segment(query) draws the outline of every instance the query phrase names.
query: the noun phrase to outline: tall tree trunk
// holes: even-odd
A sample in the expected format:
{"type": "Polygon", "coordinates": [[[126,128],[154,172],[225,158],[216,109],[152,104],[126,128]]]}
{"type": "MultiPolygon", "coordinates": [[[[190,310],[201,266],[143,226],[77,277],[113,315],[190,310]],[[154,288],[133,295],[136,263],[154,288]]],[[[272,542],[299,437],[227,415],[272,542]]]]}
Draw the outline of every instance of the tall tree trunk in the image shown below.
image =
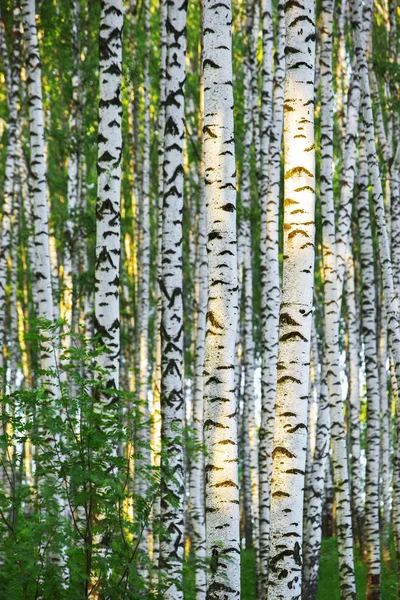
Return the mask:
{"type": "MultiPolygon", "coordinates": [[[[144,0],[144,28],[146,43],[143,70],[144,117],[143,130],[143,151],[141,197],[141,213],[139,237],[140,241],[138,299],[137,322],[139,341],[139,372],[138,376],[140,424],[136,427],[135,444],[135,491],[142,499],[147,499],[147,486],[146,471],[150,462],[150,454],[148,449],[150,434],[148,421],[149,411],[147,395],[148,387],[148,323],[150,300],[150,154],[150,79],[149,71],[150,51],[150,0],[144,0]]],[[[147,528],[143,522],[141,529],[141,538],[139,546],[143,552],[148,553],[148,533],[147,528]]],[[[143,518],[148,518],[144,514],[143,518]]]]}
{"type": "Polygon", "coordinates": [[[298,598],[301,592],[302,537],[304,476],[307,440],[307,417],[309,392],[310,352],[313,293],[314,255],[315,168],[314,119],[315,25],[314,2],[307,0],[302,4],[288,3],[285,14],[286,36],[286,63],[284,104],[284,224],[283,276],[279,334],[278,372],[271,495],[271,527],[268,596],[269,600],[298,598]]]}
{"type": "MultiPolygon", "coordinates": [[[[208,295],[207,290],[207,244],[206,221],[206,205],[204,173],[203,132],[201,138],[200,177],[200,191],[197,232],[197,250],[196,263],[198,292],[197,297],[197,316],[195,342],[193,397],[193,420],[192,424],[195,434],[195,439],[199,447],[192,459],[190,478],[191,514],[193,535],[193,549],[195,557],[199,561],[196,567],[196,600],[206,600],[206,571],[204,563],[206,555],[206,543],[204,485],[204,453],[198,449],[204,446],[204,380],[203,376],[204,362],[207,306],[208,295]]],[[[204,86],[203,67],[201,63],[200,70],[200,108],[199,121],[202,126],[204,115],[204,86]]],[[[203,42],[201,38],[201,61],[203,56],[203,42]]],[[[203,3],[201,9],[201,17],[203,20],[203,3]]]]}
{"type": "Polygon", "coordinates": [[[368,73],[367,54],[367,43],[372,15],[372,1],[370,0],[364,6],[363,20],[364,26],[355,28],[355,37],[358,49],[358,55],[361,83],[364,99],[362,110],[365,124],[365,134],[367,158],[372,187],[372,193],[380,266],[381,266],[383,290],[389,339],[394,360],[397,382],[399,387],[400,379],[400,331],[399,300],[395,294],[392,265],[390,255],[389,241],[386,223],[382,183],[375,140],[375,130],[368,73]]]}
{"type": "Polygon", "coordinates": [[[380,542],[379,519],[379,469],[380,447],[380,405],[379,372],[377,357],[376,306],[376,299],[373,246],[369,205],[368,182],[368,167],[364,136],[362,135],[360,142],[359,169],[358,180],[359,191],[357,199],[360,236],[360,247],[362,278],[362,301],[361,306],[365,361],[367,396],[367,431],[366,454],[367,461],[366,472],[365,533],[365,550],[367,562],[367,600],[380,600],[380,542]]]}
{"type": "Polygon", "coordinates": [[[329,459],[330,425],[330,420],[325,366],[321,364],[322,375],[320,393],[318,400],[318,414],[315,452],[311,472],[309,486],[309,503],[305,528],[303,559],[303,576],[302,599],[307,600],[315,600],[317,592],[320,560],[322,529],[322,518],[325,495],[325,477],[327,469],[330,468],[329,459]]]}
{"type": "Polygon", "coordinates": [[[240,592],[239,490],[238,483],[238,443],[237,432],[238,410],[235,382],[235,354],[239,301],[237,287],[236,178],[233,119],[231,1],[216,4],[211,0],[205,0],[203,28],[204,50],[203,60],[204,80],[204,164],[206,199],[208,270],[208,303],[204,373],[204,432],[206,451],[206,523],[207,557],[212,563],[207,579],[207,599],[212,600],[231,600],[239,598],[240,592]]]}
{"type": "MultiPolygon", "coordinates": [[[[279,255],[279,210],[283,116],[283,104],[285,25],[283,2],[279,2],[278,11],[278,42],[275,60],[273,103],[273,122],[270,131],[270,138],[268,154],[265,161],[262,154],[261,235],[261,249],[262,341],[262,371],[261,390],[262,396],[259,451],[260,489],[260,592],[263,600],[267,597],[270,516],[270,483],[272,467],[272,461],[277,373],[280,294],[279,255]]],[[[263,121],[263,132],[267,124],[263,121]]]]}
{"type": "Polygon", "coordinates": [[[73,61],[72,94],[69,125],[71,134],[71,151],[68,162],[68,189],[67,193],[68,213],[65,228],[65,248],[64,252],[62,310],[60,316],[66,320],[67,335],[63,340],[63,345],[68,348],[71,341],[67,331],[72,327],[73,297],[73,283],[74,249],[76,245],[76,217],[78,208],[79,192],[80,148],[80,130],[81,126],[80,103],[81,94],[80,43],[80,4],[78,0],[73,0],[71,5],[72,27],[72,45],[73,61]]]}
{"type": "Polygon", "coordinates": [[[332,76],[332,32],[333,2],[328,0],[322,5],[321,52],[321,211],[323,233],[323,256],[325,301],[324,306],[325,328],[325,347],[328,393],[331,416],[332,456],[335,487],[340,579],[342,597],[348,599],[355,597],[355,584],[350,494],[344,422],[344,405],[341,392],[340,371],[339,332],[340,322],[340,281],[338,269],[338,260],[335,225],[335,211],[333,195],[332,166],[333,144],[333,99],[332,76]]]}
{"type": "Polygon", "coordinates": [[[162,273],[160,284],[162,305],[161,340],[161,437],[162,441],[161,472],[161,506],[163,531],[160,548],[160,569],[165,577],[166,590],[165,595],[166,600],[183,600],[182,575],[184,544],[184,461],[182,428],[184,420],[184,401],[182,375],[184,334],[183,329],[182,261],[182,219],[184,186],[183,171],[184,103],[186,39],[186,3],[174,0],[167,4],[167,47],[166,70],[165,133],[163,208],[162,273]]]}
{"type": "Polygon", "coordinates": [[[252,36],[254,24],[254,7],[251,0],[246,1],[246,29],[249,42],[244,63],[244,122],[245,136],[243,146],[243,152],[240,195],[242,212],[239,228],[239,272],[240,292],[243,303],[243,366],[245,379],[243,397],[243,461],[245,512],[247,537],[246,542],[247,548],[255,544],[256,550],[256,561],[258,564],[259,523],[258,506],[258,470],[257,433],[255,419],[254,354],[253,323],[253,281],[251,216],[251,189],[250,185],[251,171],[252,145],[254,141],[252,86],[252,72],[254,68],[254,60],[252,45],[252,36]]]}
{"type": "Polygon", "coordinates": [[[362,528],[364,508],[363,503],[363,494],[362,471],[360,467],[361,453],[360,410],[360,359],[359,355],[360,339],[359,311],[356,304],[355,271],[354,260],[350,244],[346,264],[346,306],[348,330],[349,374],[349,385],[348,404],[349,410],[348,421],[350,449],[349,447],[350,461],[351,489],[352,517],[354,537],[360,544],[362,540],[362,528]]]}
{"type": "MultiPolygon", "coordinates": [[[[53,304],[48,220],[49,220],[49,212],[46,191],[47,185],[46,181],[44,131],[44,116],[42,100],[41,67],[35,16],[35,0],[25,0],[22,5],[24,33],[26,46],[30,141],[30,175],[32,183],[31,190],[33,202],[33,217],[35,232],[37,296],[38,315],[48,321],[53,321],[53,304]]],[[[41,368],[55,371],[55,354],[44,333],[44,340],[41,346],[41,368]]],[[[50,377],[47,384],[53,395],[58,397],[59,391],[58,386],[54,379],[50,377]]]]}
{"type": "MultiPolygon", "coordinates": [[[[165,121],[166,66],[167,41],[166,36],[167,6],[166,0],[161,0],[160,10],[160,103],[158,117],[158,195],[157,228],[157,254],[155,292],[156,303],[155,332],[155,355],[153,377],[153,392],[151,438],[152,462],[155,467],[160,467],[161,433],[161,407],[160,403],[161,389],[161,331],[162,309],[160,282],[162,271],[162,242],[163,220],[163,197],[164,183],[163,168],[165,147],[164,143],[165,121]]],[[[153,564],[159,567],[160,539],[158,531],[160,515],[160,495],[157,493],[153,506],[152,518],[153,534],[153,564]]]]}
{"type": "Polygon", "coordinates": [[[9,87],[8,98],[8,138],[4,177],[1,231],[0,252],[0,370],[3,366],[4,357],[3,349],[6,320],[6,290],[8,262],[11,240],[11,219],[14,179],[17,168],[17,133],[18,107],[20,87],[20,70],[21,66],[20,59],[21,31],[20,33],[21,17],[19,4],[15,2],[15,7],[13,11],[13,40],[11,74],[11,80],[7,82],[9,87]]]}
{"type": "MultiPolygon", "coordinates": [[[[97,367],[102,370],[103,389],[95,407],[103,433],[107,437],[109,421],[115,419],[120,406],[113,391],[119,387],[120,331],[119,283],[121,246],[120,239],[120,209],[122,142],[122,47],[123,11],[122,0],[104,0],[101,6],[99,47],[100,51],[99,79],[100,83],[98,133],[96,225],[96,260],[95,265],[94,322],[98,345],[104,347],[97,357],[97,367]]],[[[98,522],[99,531],[98,536],[99,552],[104,558],[110,551],[106,520],[103,514],[94,515],[98,522]]],[[[101,579],[90,592],[96,597],[102,584],[101,579]]],[[[117,450],[111,439],[112,453],[116,456],[117,450]]]]}

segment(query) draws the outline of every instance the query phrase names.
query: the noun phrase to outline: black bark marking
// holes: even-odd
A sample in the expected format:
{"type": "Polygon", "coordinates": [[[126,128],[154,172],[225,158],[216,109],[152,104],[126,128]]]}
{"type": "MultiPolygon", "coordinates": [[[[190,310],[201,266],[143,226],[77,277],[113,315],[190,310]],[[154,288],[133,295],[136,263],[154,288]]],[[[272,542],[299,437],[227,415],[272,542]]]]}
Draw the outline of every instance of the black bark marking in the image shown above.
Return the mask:
{"type": "Polygon", "coordinates": [[[296,322],[289,314],[290,313],[281,313],[280,316],[279,322],[281,325],[285,325],[300,326],[300,323],[296,322]]]}
{"type": "Polygon", "coordinates": [[[295,230],[288,234],[288,239],[291,239],[297,235],[301,235],[305,237],[309,237],[309,235],[305,231],[298,229],[295,230]]]}
{"type": "Polygon", "coordinates": [[[294,176],[300,176],[303,174],[313,177],[313,174],[304,167],[300,166],[298,166],[286,172],[285,177],[284,175],[285,180],[286,180],[294,176]]]}
{"type": "Polygon", "coordinates": [[[295,458],[295,455],[290,452],[290,451],[283,447],[277,447],[273,449],[272,455],[273,459],[277,454],[281,454],[289,458],[295,458]]]}
{"type": "Polygon", "coordinates": [[[281,377],[280,377],[277,382],[279,383],[283,383],[287,381],[290,381],[296,383],[301,384],[301,381],[289,375],[285,375],[281,377]]]}

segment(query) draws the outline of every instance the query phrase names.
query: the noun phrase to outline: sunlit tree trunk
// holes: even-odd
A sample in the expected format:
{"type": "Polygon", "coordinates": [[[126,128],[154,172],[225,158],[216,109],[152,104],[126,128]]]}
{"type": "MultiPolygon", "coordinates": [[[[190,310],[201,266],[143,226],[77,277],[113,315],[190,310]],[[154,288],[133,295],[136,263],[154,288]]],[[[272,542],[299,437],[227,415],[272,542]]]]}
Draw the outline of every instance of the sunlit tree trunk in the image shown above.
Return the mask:
{"type": "Polygon", "coordinates": [[[216,4],[211,0],[204,0],[203,36],[204,44],[203,64],[204,76],[204,164],[207,224],[208,278],[208,309],[207,313],[204,376],[204,434],[206,450],[206,523],[207,557],[212,563],[207,578],[207,600],[232,600],[240,597],[240,557],[237,423],[238,409],[235,387],[235,348],[239,303],[237,288],[236,177],[233,119],[231,1],[216,4]]]}
{"type": "Polygon", "coordinates": [[[284,102],[284,233],[282,297],[280,314],[278,372],[271,492],[271,525],[268,600],[298,598],[301,593],[302,540],[304,475],[307,443],[307,414],[309,393],[310,351],[313,295],[314,253],[315,168],[314,123],[315,22],[314,3],[308,0],[302,4],[288,3],[285,14],[286,36],[286,64],[284,102]]]}
{"type": "Polygon", "coordinates": [[[163,530],[160,547],[160,569],[165,578],[166,587],[165,598],[173,600],[184,599],[181,588],[184,545],[184,464],[182,428],[184,420],[184,402],[182,376],[183,360],[183,340],[182,253],[182,220],[184,184],[183,175],[184,97],[186,40],[186,4],[175,0],[167,4],[167,19],[166,23],[167,37],[164,160],[162,267],[160,283],[162,307],[161,336],[161,437],[163,454],[161,458],[161,510],[163,530]]]}

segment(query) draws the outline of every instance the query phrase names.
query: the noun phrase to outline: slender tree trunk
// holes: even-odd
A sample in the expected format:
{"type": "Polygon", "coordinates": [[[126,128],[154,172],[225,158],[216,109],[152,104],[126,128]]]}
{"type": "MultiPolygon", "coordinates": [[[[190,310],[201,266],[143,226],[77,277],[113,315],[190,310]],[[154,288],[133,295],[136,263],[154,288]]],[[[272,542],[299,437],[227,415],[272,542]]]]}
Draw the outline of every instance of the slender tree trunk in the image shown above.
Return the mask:
{"type": "Polygon", "coordinates": [[[260,578],[261,598],[265,600],[267,596],[270,514],[270,483],[272,468],[272,461],[277,373],[280,294],[279,258],[279,210],[283,116],[283,101],[285,24],[283,2],[279,2],[278,11],[278,42],[275,61],[273,105],[273,122],[270,132],[269,153],[267,157],[267,169],[264,164],[264,157],[262,153],[261,237],[261,283],[262,305],[262,372],[261,389],[262,397],[259,452],[260,486],[260,578]]]}
{"type": "MultiPolygon", "coordinates": [[[[207,265],[206,203],[205,193],[204,170],[203,133],[201,139],[200,174],[200,192],[198,216],[196,270],[197,268],[197,315],[195,345],[193,396],[193,419],[192,426],[195,432],[195,439],[200,448],[204,446],[204,380],[203,376],[206,326],[208,274],[207,265]]],[[[204,487],[204,455],[202,451],[198,451],[192,459],[190,478],[191,512],[193,539],[193,550],[198,563],[196,567],[196,600],[206,600],[206,571],[204,563],[206,555],[206,541],[204,487]]],[[[200,71],[200,108],[199,121],[201,125],[204,117],[204,85],[203,68],[201,64],[200,71]]],[[[203,4],[201,18],[203,19],[203,4]]],[[[200,45],[203,49],[203,39],[200,45]]]]}
{"type": "Polygon", "coordinates": [[[284,108],[284,244],[282,297],[280,317],[278,372],[272,477],[271,486],[271,530],[268,599],[298,598],[301,592],[302,537],[304,476],[307,439],[307,413],[309,393],[310,351],[313,295],[314,254],[315,166],[314,131],[315,16],[313,2],[308,0],[302,4],[289,3],[285,13],[286,35],[286,62],[284,108]]]}
{"type": "Polygon", "coordinates": [[[322,531],[322,519],[325,494],[325,479],[327,468],[330,468],[329,459],[330,423],[328,396],[325,367],[321,365],[322,375],[320,394],[318,400],[318,413],[316,443],[314,458],[311,471],[309,486],[309,503],[305,528],[305,538],[303,556],[303,578],[302,599],[307,600],[315,600],[317,591],[319,571],[322,531]]]}
{"type": "Polygon", "coordinates": [[[241,203],[242,213],[239,229],[239,277],[243,307],[243,364],[245,380],[243,398],[243,464],[246,532],[246,545],[250,548],[253,544],[256,548],[256,564],[258,560],[259,524],[258,505],[258,467],[257,434],[255,419],[254,354],[253,325],[253,315],[252,238],[250,214],[251,214],[251,190],[250,186],[251,172],[252,145],[254,141],[254,123],[252,95],[252,72],[254,68],[254,58],[252,50],[252,36],[254,24],[254,7],[251,0],[246,1],[246,29],[249,42],[244,63],[244,124],[245,132],[241,179],[241,203]]]}
{"type": "MultiPolygon", "coordinates": [[[[150,454],[148,449],[150,434],[148,421],[149,411],[147,395],[148,389],[148,321],[150,301],[150,187],[150,81],[149,71],[150,51],[150,0],[144,0],[144,28],[146,43],[143,70],[144,81],[143,85],[144,105],[142,181],[140,232],[139,236],[140,240],[138,300],[137,322],[139,341],[139,372],[138,376],[140,425],[136,427],[135,442],[135,491],[142,499],[147,499],[147,486],[146,470],[150,462],[150,454]]],[[[148,528],[143,524],[139,546],[147,555],[148,549],[148,528]]]]}
{"type": "Polygon", "coordinates": [[[204,51],[203,60],[204,84],[204,157],[207,227],[208,279],[208,304],[204,372],[204,432],[206,451],[206,522],[207,556],[211,563],[207,579],[207,600],[232,600],[240,597],[239,487],[238,482],[238,438],[237,433],[238,407],[235,386],[235,354],[239,304],[237,286],[236,179],[233,119],[231,1],[216,4],[211,0],[205,0],[203,28],[204,51]]]}
{"type": "Polygon", "coordinates": [[[394,360],[397,380],[400,381],[400,339],[399,302],[394,289],[392,265],[390,258],[390,253],[384,206],[382,184],[375,141],[375,132],[368,74],[367,54],[367,43],[372,15],[372,2],[370,1],[364,6],[363,21],[363,27],[360,20],[355,22],[354,32],[361,83],[364,96],[363,111],[365,126],[366,151],[373,192],[373,201],[380,262],[388,328],[388,333],[394,360]]]}
{"type": "Polygon", "coordinates": [[[96,239],[95,292],[95,332],[101,345],[105,348],[98,358],[98,366],[105,370],[105,387],[117,390],[119,383],[120,325],[119,298],[120,226],[121,154],[122,150],[121,119],[122,115],[121,92],[122,43],[123,11],[122,0],[103,0],[100,27],[100,86],[97,165],[98,173],[98,193],[96,211],[97,220],[96,239]]]}
{"type": "MultiPolygon", "coordinates": [[[[35,16],[35,0],[25,0],[22,5],[24,33],[26,46],[30,141],[30,175],[32,184],[31,189],[33,204],[33,217],[35,232],[37,296],[38,316],[53,322],[53,303],[48,220],[49,216],[46,189],[47,185],[46,180],[44,134],[44,117],[42,101],[41,68],[35,16]]],[[[41,368],[55,371],[55,354],[46,338],[41,345],[41,368]]],[[[54,397],[59,394],[58,386],[53,377],[46,382],[54,397]]]]}
{"type": "Polygon", "coordinates": [[[13,13],[13,40],[11,74],[11,78],[8,82],[9,86],[8,140],[5,165],[3,195],[0,250],[0,369],[4,367],[4,360],[3,349],[6,320],[6,290],[8,262],[11,240],[11,219],[14,179],[17,168],[17,133],[18,107],[20,87],[20,56],[21,34],[20,30],[21,18],[19,4],[16,3],[13,13]]]}
{"type": "MultiPolygon", "coordinates": [[[[73,72],[72,79],[72,95],[69,124],[71,135],[71,151],[68,162],[68,191],[67,195],[68,209],[67,220],[65,226],[65,248],[64,252],[62,308],[60,316],[66,320],[67,332],[72,326],[74,248],[76,244],[76,216],[78,207],[80,156],[80,130],[81,126],[80,109],[81,86],[80,55],[80,4],[78,0],[73,0],[71,5],[72,29],[73,72]]],[[[68,348],[71,342],[69,334],[63,340],[63,345],[68,348]]]]}
{"type": "Polygon", "coordinates": [[[344,405],[341,391],[339,341],[340,311],[340,299],[337,292],[341,287],[338,269],[338,260],[335,225],[335,213],[332,176],[333,134],[332,38],[333,1],[328,0],[322,5],[321,50],[321,211],[323,233],[323,256],[325,301],[324,305],[325,327],[325,349],[328,391],[331,416],[332,455],[335,486],[339,562],[341,593],[344,599],[355,598],[355,583],[350,495],[344,422],[344,405]]]}
{"type": "MultiPolygon", "coordinates": [[[[121,246],[120,239],[120,209],[122,142],[122,47],[123,11],[122,0],[104,0],[101,5],[99,46],[100,50],[100,87],[98,133],[96,224],[96,258],[95,267],[94,320],[97,343],[104,348],[97,356],[97,367],[102,370],[103,389],[95,406],[95,411],[99,416],[103,434],[107,433],[108,421],[115,419],[116,411],[121,407],[113,391],[119,387],[120,333],[119,283],[121,246]]],[[[107,533],[107,522],[103,514],[95,515],[99,528],[98,541],[100,554],[104,557],[111,551],[107,533]]],[[[101,579],[91,591],[96,598],[102,584],[101,579]]],[[[117,447],[113,446],[112,453],[116,455],[117,447]]]]}
{"type": "MultiPolygon", "coordinates": [[[[166,35],[167,5],[166,0],[161,0],[160,7],[160,103],[158,117],[158,200],[157,227],[157,253],[156,276],[156,315],[154,328],[155,332],[155,363],[153,375],[153,393],[151,439],[152,463],[155,467],[160,467],[161,435],[161,407],[160,403],[161,389],[161,328],[162,312],[161,293],[159,284],[162,272],[162,242],[163,220],[163,196],[164,184],[163,169],[164,159],[165,103],[166,81],[166,60],[167,44],[166,35]]],[[[160,495],[157,494],[154,501],[152,517],[153,535],[153,564],[159,567],[160,539],[158,531],[160,523],[160,495]]]]}
{"type": "Polygon", "coordinates": [[[350,446],[349,450],[350,456],[351,491],[353,531],[355,539],[360,543],[362,539],[363,507],[363,495],[362,472],[360,466],[361,457],[360,408],[360,359],[359,355],[360,341],[360,335],[359,314],[356,303],[355,274],[354,260],[350,244],[346,264],[346,306],[348,329],[349,375],[349,387],[348,400],[349,412],[348,421],[350,446]]]}
{"type": "Polygon", "coordinates": [[[373,247],[369,206],[368,181],[368,169],[364,135],[360,142],[359,168],[358,183],[359,191],[357,199],[358,211],[358,220],[360,232],[360,247],[362,278],[362,301],[361,305],[367,392],[367,432],[366,455],[367,459],[366,474],[365,533],[365,550],[367,562],[367,600],[380,600],[380,543],[379,520],[379,469],[380,447],[380,405],[379,372],[377,357],[376,302],[373,247]]]}
{"type": "Polygon", "coordinates": [[[182,266],[182,220],[184,184],[183,175],[184,97],[186,40],[186,4],[175,0],[167,4],[167,32],[165,137],[163,207],[162,272],[160,283],[162,306],[161,339],[161,436],[163,453],[161,459],[161,506],[163,530],[160,548],[160,569],[165,577],[166,590],[165,595],[166,600],[183,600],[183,593],[181,588],[184,545],[184,463],[182,428],[184,420],[184,402],[182,377],[184,332],[183,327],[182,266]]]}

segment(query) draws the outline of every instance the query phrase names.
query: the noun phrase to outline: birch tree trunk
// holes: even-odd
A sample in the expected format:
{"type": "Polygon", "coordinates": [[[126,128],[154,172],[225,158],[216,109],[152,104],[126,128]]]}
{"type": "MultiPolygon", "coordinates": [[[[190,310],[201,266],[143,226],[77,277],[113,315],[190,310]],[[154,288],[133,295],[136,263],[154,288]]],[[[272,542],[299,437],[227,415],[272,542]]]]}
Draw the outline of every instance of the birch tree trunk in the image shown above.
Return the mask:
{"type": "MultiPolygon", "coordinates": [[[[120,330],[119,284],[121,247],[120,238],[120,215],[122,136],[122,33],[124,18],[122,0],[104,0],[101,6],[99,48],[100,52],[100,61],[99,70],[100,88],[98,124],[96,227],[95,283],[94,300],[94,324],[97,343],[104,348],[96,357],[97,367],[102,371],[95,376],[102,378],[102,390],[95,406],[95,410],[100,420],[100,426],[105,437],[111,442],[113,456],[117,454],[117,448],[112,439],[113,426],[108,432],[108,423],[114,419],[116,412],[120,407],[114,392],[119,386],[120,330]]],[[[94,515],[98,526],[98,532],[94,540],[100,555],[105,556],[110,552],[110,544],[107,529],[107,521],[103,514],[94,515]]],[[[102,583],[100,578],[90,591],[96,598],[102,583]]]]}
{"type": "MultiPolygon", "coordinates": [[[[25,0],[22,4],[24,34],[26,46],[30,141],[30,175],[32,184],[31,189],[33,204],[33,217],[35,233],[37,295],[38,315],[48,321],[53,322],[53,303],[48,218],[49,212],[46,191],[47,184],[46,180],[44,134],[44,117],[42,100],[41,67],[35,16],[35,0],[25,0]]],[[[41,368],[55,372],[55,354],[46,338],[41,345],[41,368]]],[[[46,383],[53,396],[57,397],[60,392],[53,376],[46,383]]]]}
{"type": "MultiPolygon", "coordinates": [[[[63,295],[61,317],[67,320],[67,329],[72,328],[73,296],[73,284],[74,248],[76,243],[75,232],[75,224],[78,205],[80,157],[80,149],[79,145],[81,123],[80,106],[81,84],[80,55],[80,4],[78,0],[73,0],[71,5],[72,21],[72,41],[73,63],[72,88],[72,97],[70,113],[71,151],[68,162],[68,190],[67,194],[68,214],[65,226],[65,245],[63,271],[63,295]]],[[[66,348],[70,346],[70,336],[68,334],[63,341],[66,348]]]]}
{"type": "Polygon", "coordinates": [[[309,485],[309,504],[305,526],[305,534],[303,566],[303,580],[302,596],[303,600],[315,600],[317,592],[320,558],[322,531],[322,517],[325,494],[325,479],[327,468],[329,468],[330,416],[329,412],[328,395],[325,367],[321,364],[322,375],[320,393],[318,400],[318,411],[316,444],[309,485]]]}
{"type": "Polygon", "coordinates": [[[11,235],[11,219],[14,179],[17,168],[17,132],[18,108],[20,85],[20,71],[21,19],[20,9],[17,2],[13,11],[13,39],[11,73],[11,80],[7,82],[9,86],[8,121],[8,138],[4,178],[1,231],[0,252],[0,370],[4,365],[3,347],[6,322],[6,290],[8,263],[10,253],[11,235]]]}
{"type": "Polygon", "coordinates": [[[251,91],[253,70],[255,66],[252,45],[252,35],[254,24],[254,8],[251,0],[246,1],[246,28],[249,42],[244,63],[244,123],[245,133],[243,153],[241,181],[241,202],[242,212],[239,228],[239,250],[239,279],[243,304],[243,364],[245,380],[243,398],[243,450],[244,454],[243,469],[246,483],[244,484],[246,528],[248,533],[246,542],[248,546],[254,545],[256,549],[256,564],[258,560],[259,526],[258,501],[258,463],[257,432],[255,418],[254,355],[253,324],[253,297],[252,256],[251,209],[251,190],[250,186],[251,170],[252,146],[255,140],[254,131],[254,110],[251,91]]]}
{"type": "Polygon", "coordinates": [[[367,600],[380,600],[380,542],[379,519],[379,469],[380,447],[380,405],[379,372],[377,357],[376,303],[373,246],[369,208],[368,179],[368,167],[364,135],[360,141],[359,170],[358,179],[359,191],[357,199],[358,209],[358,219],[360,234],[360,250],[362,274],[362,328],[364,344],[367,396],[367,431],[366,454],[367,459],[366,476],[365,529],[365,546],[368,570],[367,575],[367,600]]]}
{"type": "MultiPolygon", "coordinates": [[[[155,293],[156,299],[155,338],[155,364],[153,374],[153,392],[151,436],[152,464],[156,467],[160,467],[161,433],[161,407],[160,403],[161,387],[161,328],[162,312],[161,293],[159,284],[162,272],[162,239],[163,217],[163,199],[164,179],[163,174],[164,152],[165,112],[166,72],[166,29],[167,5],[166,0],[161,0],[159,25],[160,29],[160,102],[158,118],[158,195],[157,228],[157,255],[155,293]]],[[[160,515],[160,498],[158,494],[154,501],[152,515],[153,537],[152,535],[153,564],[159,566],[160,539],[158,534],[160,515]]]]}
{"type": "Polygon", "coordinates": [[[238,599],[240,595],[240,555],[237,423],[238,409],[235,385],[235,347],[238,318],[236,207],[236,175],[233,121],[231,1],[216,4],[211,0],[204,0],[203,38],[204,42],[203,68],[204,74],[204,162],[207,226],[208,280],[208,304],[204,372],[204,434],[206,450],[206,523],[207,557],[212,563],[207,578],[207,600],[229,600],[238,599]]]}
{"type": "Polygon", "coordinates": [[[272,600],[298,598],[301,593],[302,538],[304,478],[307,442],[307,420],[309,389],[311,328],[313,303],[315,178],[314,121],[315,27],[314,2],[307,0],[303,4],[289,3],[285,12],[286,40],[285,52],[286,62],[284,101],[284,237],[282,297],[280,317],[277,391],[271,491],[271,521],[268,598],[272,600]]]}
{"type": "MultiPolygon", "coordinates": [[[[198,214],[197,239],[197,253],[196,260],[198,293],[197,298],[197,315],[195,345],[193,396],[193,419],[192,426],[195,432],[195,440],[201,448],[204,444],[204,380],[203,376],[205,345],[206,326],[208,274],[207,265],[206,199],[205,195],[203,137],[203,132],[201,138],[200,177],[200,193],[198,214]]],[[[193,546],[194,554],[199,562],[196,566],[196,600],[206,600],[206,569],[204,563],[206,556],[206,542],[204,488],[204,452],[198,452],[192,459],[190,478],[191,514],[193,533],[193,546]]],[[[200,71],[200,107],[199,122],[201,127],[204,117],[204,85],[203,68],[201,64],[200,71]]],[[[203,58],[203,41],[201,37],[201,53],[203,58]]],[[[201,19],[203,19],[203,3],[201,9],[201,19]]]]}
{"type": "Polygon", "coordinates": [[[182,375],[183,361],[183,340],[182,251],[182,219],[184,186],[183,171],[184,103],[186,39],[186,3],[175,0],[167,4],[167,32],[165,126],[164,141],[165,145],[163,177],[164,182],[163,195],[162,275],[160,282],[162,309],[161,336],[161,436],[163,453],[161,459],[161,511],[163,529],[160,548],[160,569],[164,576],[166,585],[165,600],[183,600],[182,577],[184,542],[184,462],[182,428],[184,420],[184,401],[182,375]]]}
{"type": "Polygon", "coordinates": [[[100,29],[100,85],[97,168],[98,172],[96,215],[97,219],[96,236],[95,293],[95,333],[98,337],[99,344],[105,348],[99,356],[97,365],[105,371],[105,388],[117,389],[119,384],[120,318],[119,311],[120,223],[121,158],[122,148],[121,121],[122,114],[121,89],[123,8],[122,0],[104,0],[102,5],[100,29]]]}
{"type": "MultiPolygon", "coordinates": [[[[148,449],[150,434],[148,421],[149,411],[147,394],[148,390],[148,323],[150,300],[150,183],[150,79],[149,71],[150,51],[150,0],[144,0],[144,28],[146,43],[143,70],[144,80],[143,84],[144,104],[142,180],[141,191],[141,213],[139,237],[140,241],[138,299],[137,324],[139,332],[139,372],[138,377],[140,422],[136,428],[135,443],[135,491],[142,499],[147,499],[147,487],[146,470],[150,462],[150,454],[148,449]]],[[[148,529],[143,522],[139,546],[147,555],[148,549],[148,529]]]]}
{"type": "Polygon", "coordinates": [[[344,425],[344,408],[341,389],[340,371],[339,339],[341,282],[344,277],[339,275],[337,246],[336,239],[332,173],[333,137],[332,34],[333,2],[328,0],[322,4],[321,51],[321,211],[323,234],[323,257],[325,302],[324,304],[326,369],[331,419],[332,452],[336,501],[336,512],[341,593],[344,599],[355,597],[355,585],[350,492],[347,461],[346,440],[344,425]]]}
{"type": "MultiPolygon", "coordinates": [[[[283,103],[285,28],[283,2],[279,2],[278,11],[278,39],[275,62],[273,105],[273,122],[271,127],[266,182],[262,179],[261,211],[261,283],[262,305],[262,372],[261,389],[262,397],[259,450],[260,506],[260,587],[263,600],[267,598],[270,510],[270,483],[272,467],[272,455],[274,428],[278,349],[280,292],[279,257],[279,211],[281,155],[283,119],[283,103]]],[[[262,159],[262,173],[264,168],[264,163],[262,159]]]]}
{"type": "Polygon", "coordinates": [[[349,412],[348,422],[350,446],[349,450],[350,456],[351,491],[353,529],[355,538],[361,543],[362,527],[364,513],[362,491],[363,493],[362,472],[360,467],[361,453],[360,424],[360,362],[359,351],[360,345],[359,316],[356,303],[355,274],[354,261],[350,243],[346,264],[346,304],[348,323],[349,374],[349,394],[348,398],[349,412]]]}

